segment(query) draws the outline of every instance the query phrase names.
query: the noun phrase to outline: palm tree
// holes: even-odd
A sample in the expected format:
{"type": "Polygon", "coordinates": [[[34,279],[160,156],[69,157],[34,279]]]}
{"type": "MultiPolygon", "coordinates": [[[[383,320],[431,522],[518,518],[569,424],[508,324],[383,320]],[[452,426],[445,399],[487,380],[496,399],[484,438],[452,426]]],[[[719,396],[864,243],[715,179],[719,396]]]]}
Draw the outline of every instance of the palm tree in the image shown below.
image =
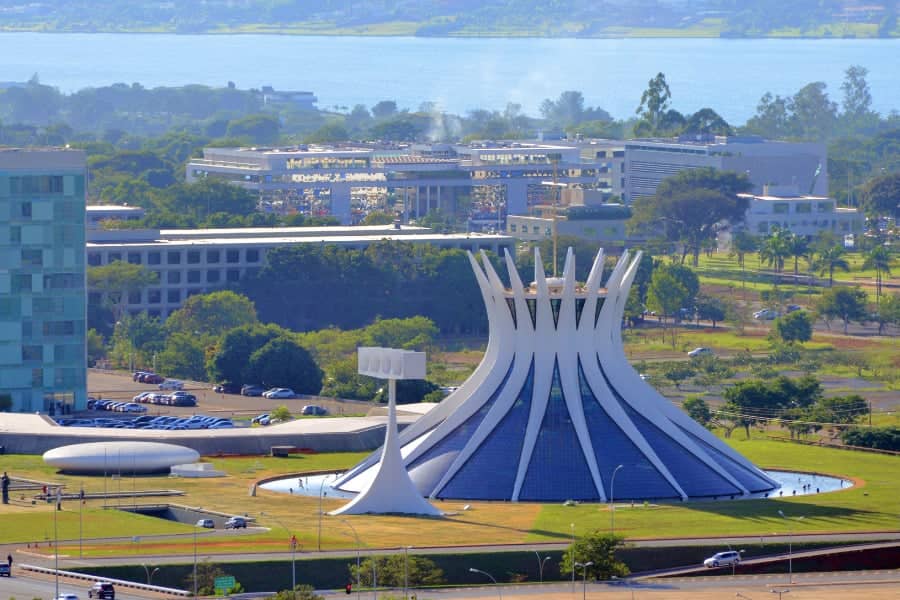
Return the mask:
{"type": "Polygon", "coordinates": [[[789,254],[794,260],[794,273],[795,284],[796,286],[799,274],[799,258],[807,258],[809,254],[809,242],[805,236],[794,234],[790,234],[788,240],[787,247],[789,254]]]}
{"type": "Polygon", "coordinates": [[[883,274],[891,275],[890,266],[892,257],[888,249],[882,245],[878,245],[866,254],[865,260],[862,266],[863,270],[870,269],[874,269],[876,277],[876,304],[880,304],[880,297],[882,290],[883,274]]]}
{"type": "Polygon", "coordinates": [[[779,273],[783,270],[785,259],[790,255],[790,239],[792,235],[787,229],[775,228],[773,232],[770,236],[763,240],[759,250],[760,259],[768,265],[772,266],[775,273],[779,273]]]}
{"type": "Polygon", "coordinates": [[[731,255],[736,256],[739,265],[741,269],[742,277],[742,287],[745,286],[745,256],[750,253],[757,251],[759,248],[759,243],[758,238],[745,231],[738,231],[732,236],[731,251],[731,255]]]}
{"type": "Polygon", "coordinates": [[[836,269],[840,269],[845,272],[849,272],[849,264],[843,257],[845,250],[841,245],[824,246],[819,252],[815,262],[815,267],[821,276],[827,272],[829,276],[829,287],[833,287],[833,274],[836,269]]]}

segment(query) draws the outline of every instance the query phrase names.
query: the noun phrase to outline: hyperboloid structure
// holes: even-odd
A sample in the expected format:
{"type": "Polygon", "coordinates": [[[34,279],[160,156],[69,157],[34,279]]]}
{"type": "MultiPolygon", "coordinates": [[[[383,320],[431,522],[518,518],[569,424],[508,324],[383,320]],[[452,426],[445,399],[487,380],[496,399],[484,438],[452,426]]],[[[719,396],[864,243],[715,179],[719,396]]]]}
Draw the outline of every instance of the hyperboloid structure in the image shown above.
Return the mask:
{"type": "MultiPolygon", "coordinates": [[[[399,434],[405,466],[421,495],[433,498],[511,501],[543,501],[680,500],[736,497],[775,489],[776,482],[705,429],[639,377],[625,357],[621,332],[626,301],[642,256],[624,252],[602,288],[603,252],[598,253],[585,284],[575,282],[575,260],[570,248],[561,278],[545,276],[540,256],[536,251],[534,283],[525,288],[508,253],[505,257],[510,283],[507,288],[483,253],[481,263],[470,253],[470,260],[487,309],[490,335],[484,358],[468,380],[432,410],[399,434]]],[[[358,492],[371,480],[380,455],[377,451],[335,482],[340,489],[358,492]]]]}

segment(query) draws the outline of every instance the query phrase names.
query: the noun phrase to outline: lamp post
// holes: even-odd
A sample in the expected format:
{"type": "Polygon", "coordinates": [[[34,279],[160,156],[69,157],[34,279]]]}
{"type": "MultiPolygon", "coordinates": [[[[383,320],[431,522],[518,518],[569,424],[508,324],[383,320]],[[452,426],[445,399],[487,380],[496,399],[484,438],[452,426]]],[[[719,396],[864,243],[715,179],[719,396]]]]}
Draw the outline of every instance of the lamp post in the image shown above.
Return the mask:
{"type": "Polygon", "coordinates": [[[779,589],[781,590],[771,589],[773,590],[769,590],[769,592],[775,594],[777,593],[779,597],[779,600],[781,600],[783,594],[786,593],[790,593],[791,589],[779,589]]]}
{"type": "Polygon", "coordinates": [[[502,600],[502,591],[495,578],[489,573],[485,571],[474,568],[469,568],[469,571],[473,573],[478,573],[486,576],[490,578],[494,584],[498,592],[499,600],[502,600]]]}
{"type": "MultiPolygon", "coordinates": [[[[793,584],[792,557],[792,545],[793,529],[793,525],[790,518],[785,515],[783,511],[779,509],[778,512],[779,515],[786,520],[789,529],[788,533],[789,545],[789,584],[793,584]]],[[[796,522],[804,519],[804,516],[800,516],[795,518],[796,522]]]]}
{"type": "Polygon", "coordinates": [[[580,562],[575,563],[574,567],[579,567],[583,569],[583,600],[586,600],[586,571],[588,567],[593,565],[593,561],[589,561],[581,564],[580,562]]]}
{"type": "Polygon", "coordinates": [[[574,565],[575,563],[574,559],[575,531],[575,523],[570,523],[571,534],[572,540],[572,544],[570,550],[570,563],[572,566],[572,592],[574,595],[575,589],[575,569],[574,565]]]}
{"type": "Polygon", "coordinates": [[[357,564],[356,562],[357,570],[356,572],[357,576],[356,580],[357,594],[357,600],[360,600],[361,588],[361,571],[360,550],[361,544],[359,536],[353,525],[347,520],[339,517],[338,520],[347,525],[352,531],[356,541],[357,559],[357,564]]]}
{"type": "Polygon", "coordinates": [[[322,503],[324,492],[325,479],[323,475],[323,478],[320,484],[319,496],[318,511],[318,522],[317,545],[317,551],[321,551],[321,545],[322,523],[323,516],[322,503]]]}
{"type": "Polygon", "coordinates": [[[85,494],[84,489],[82,484],[79,494],[79,558],[83,558],[83,509],[85,501],[85,494]]]}
{"type": "Polygon", "coordinates": [[[54,512],[54,558],[55,566],[54,570],[55,582],[55,588],[56,598],[59,598],[59,568],[58,559],[59,555],[58,540],[57,514],[59,510],[61,499],[61,488],[57,486],[55,495],[56,497],[53,510],[54,512]]]}
{"type": "Polygon", "coordinates": [[[283,528],[290,537],[289,542],[291,551],[292,573],[292,584],[291,589],[292,593],[292,597],[294,597],[296,588],[296,578],[295,559],[296,549],[298,544],[296,536],[277,518],[273,515],[261,512],[260,515],[270,518],[283,528]]]}
{"type": "Polygon", "coordinates": [[[194,545],[193,578],[193,597],[196,598],[198,594],[197,569],[197,531],[198,527],[196,523],[194,525],[193,537],[194,545]]]}
{"type": "Polygon", "coordinates": [[[539,553],[535,550],[534,552],[537,558],[539,566],[539,577],[540,583],[543,583],[543,570],[546,562],[552,557],[546,556],[542,559],[539,553]]]}
{"type": "Polygon", "coordinates": [[[408,577],[408,550],[412,547],[408,546],[404,546],[404,599],[408,600],[408,588],[409,584],[408,577]]]}
{"type": "Polygon", "coordinates": [[[147,585],[150,585],[152,581],[152,576],[159,571],[159,567],[154,567],[151,572],[149,565],[143,564],[140,565],[144,568],[147,579],[147,585]]]}
{"type": "Polygon", "coordinates": [[[611,535],[615,535],[615,527],[614,518],[615,514],[614,493],[614,485],[616,473],[621,469],[622,469],[624,465],[620,464],[613,470],[611,477],[610,488],[610,513],[611,523],[610,527],[611,535]]]}

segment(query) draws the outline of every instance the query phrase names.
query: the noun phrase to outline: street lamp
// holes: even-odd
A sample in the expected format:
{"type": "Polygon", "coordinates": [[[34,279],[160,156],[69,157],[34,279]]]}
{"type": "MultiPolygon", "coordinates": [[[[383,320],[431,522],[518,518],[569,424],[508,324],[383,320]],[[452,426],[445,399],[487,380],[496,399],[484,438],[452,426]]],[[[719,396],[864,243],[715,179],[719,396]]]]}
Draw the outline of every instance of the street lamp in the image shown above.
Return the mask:
{"type": "MultiPolygon", "coordinates": [[[[778,513],[781,517],[785,519],[788,525],[789,530],[788,534],[789,544],[789,583],[792,584],[793,583],[792,570],[792,549],[793,525],[790,518],[785,515],[782,510],[778,509],[778,513]]],[[[800,516],[795,518],[796,522],[804,519],[804,516],[800,516]]]]}
{"type": "Polygon", "coordinates": [[[57,515],[60,509],[61,497],[61,487],[56,488],[55,496],[56,496],[53,510],[54,512],[54,556],[55,566],[54,570],[55,578],[55,586],[56,598],[59,598],[59,566],[58,559],[59,555],[58,538],[57,515]]]}
{"type": "Polygon", "coordinates": [[[537,558],[539,566],[539,573],[540,583],[543,583],[543,570],[546,563],[552,556],[545,556],[542,560],[539,553],[535,550],[534,552],[537,558]]]}
{"type": "Polygon", "coordinates": [[[575,523],[570,523],[571,534],[572,540],[572,544],[570,550],[570,564],[572,564],[572,592],[574,595],[575,589],[575,573],[574,562],[575,528],[575,523]]]}
{"type": "Polygon", "coordinates": [[[339,517],[338,520],[347,525],[352,531],[356,541],[357,559],[357,580],[356,584],[357,588],[357,600],[360,600],[361,588],[361,583],[360,550],[361,544],[359,536],[353,525],[347,520],[339,517]]]}
{"type": "Polygon", "coordinates": [[[324,475],[320,484],[319,496],[318,511],[318,523],[317,546],[317,550],[321,552],[321,544],[322,524],[323,514],[322,505],[323,495],[327,495],[327,492],[324,492],[325,478],[324,475]]]}
{"type": "Polygon", "coordinates": [[[614,522],[615,507],[614,500],[614,485],[616,473],[621,469],[622,469],[624,465],[620,464],[613,470],[611,477],[610,488],[610,510],[611,526],[610,524],[611,535],[615,534],[614,527],[615,527],[614,522]]]}
{"type": "Polygon", "coordinates": [[[577,567],[581,567],[583,570],[583,600],[586,600],[586,571],[588,567],[593,565],[593,561],[590,561],[583,563],[578,562],[573,566],[577,567]]]}
{"type": "Polygon", "coordinates": [[[197,533],[198,527],[195,522],[193,531],[194,551],[193,580],[193,597],[196,598],[198,594],[197,569],[197,533]]]}
{"type": "Polygon", "coordinates": [[[294,597],[296,588],[296,579],[295,558],[296,548],[298,544],[296,536],[277,518],[273,515],[261,512],[261,516],[265,516],[272,519],[284,529],[290,537],[290,541],[292,569],[292,584],[291,589],[292,593],[292,597],[294,597]]]}
{"type": "Polygon", "coordinates": [[[489,573],[485,571],[474,568],[469,568],[469,571],[473,573],[478,573],[484,575],[488,577],[492,580],[496,587],[498,592],[499,600],[502,600],[502,592],[500,587],[497,583],[496,579],[489,573]]]}
{"type": "Polygon", "coordinates": [[[412,546],[404,546],[404,599],[407,600],[408,598],[408,584],[409,586],[408,577],[408,551],[412,546]]]}
{"type": "Polygon", "coordinates": [[[779,596],[779,600],[781,600],[783,594],[786,593],[790,593],[790,589],[783,589],[779,590],[773,589],[768,592],[775,594],[777,593],[779,596]]]}
{"type": "Polygon", "coordinates": [[[157,573],[160,569],[158,567],[154,567],[151,571],[149,566],[143,563],[140,565],[144,568],[147,579],[147,585],[150,585],[152,580],[152,576],[157,573]]]}

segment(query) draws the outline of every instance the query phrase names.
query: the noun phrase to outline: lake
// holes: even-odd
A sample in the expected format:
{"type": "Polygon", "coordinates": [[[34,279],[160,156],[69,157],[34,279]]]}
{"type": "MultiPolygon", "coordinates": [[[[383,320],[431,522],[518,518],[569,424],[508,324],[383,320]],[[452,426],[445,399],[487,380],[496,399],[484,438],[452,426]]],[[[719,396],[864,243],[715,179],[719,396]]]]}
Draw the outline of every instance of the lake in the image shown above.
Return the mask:
{"type": "Polygon", "coordinates": [[[686,114],[707,106],[715,109],[730,122],[741,124],[754,113],[759,99],[766,91],[789,96],[808,82],[825,81],[833,101],[840,102],[843,73],[848,66],[858,64],[868,68],[875,109],[885,114],[899,105],[900,81],[895,72],[900,60],[900,39],[872,40],[593,39],[358,37],[315,37],[260,35],[72,34],[0,33],[0,80],[25,81],[37,72],[41,81],[68,93],[89,86],[138,82],[147,87],[184,85],[192,82],[221,87],[231,80],[241,89],[270,85],[280,90],[310,90],[319,97],[319,108],[370,106],[383,99],[395,99],[400,107],[415,109],[428,100],[457,115],[474,108],[502,109],[510,102],[521,104],[526,114],[537,115],[540,102],[568,90],[581,90],[588,106],[600,106],[619,118],[632,116],[649,79],[659,72],[665,73],[672,93],[672,107],[686,114]]]}

